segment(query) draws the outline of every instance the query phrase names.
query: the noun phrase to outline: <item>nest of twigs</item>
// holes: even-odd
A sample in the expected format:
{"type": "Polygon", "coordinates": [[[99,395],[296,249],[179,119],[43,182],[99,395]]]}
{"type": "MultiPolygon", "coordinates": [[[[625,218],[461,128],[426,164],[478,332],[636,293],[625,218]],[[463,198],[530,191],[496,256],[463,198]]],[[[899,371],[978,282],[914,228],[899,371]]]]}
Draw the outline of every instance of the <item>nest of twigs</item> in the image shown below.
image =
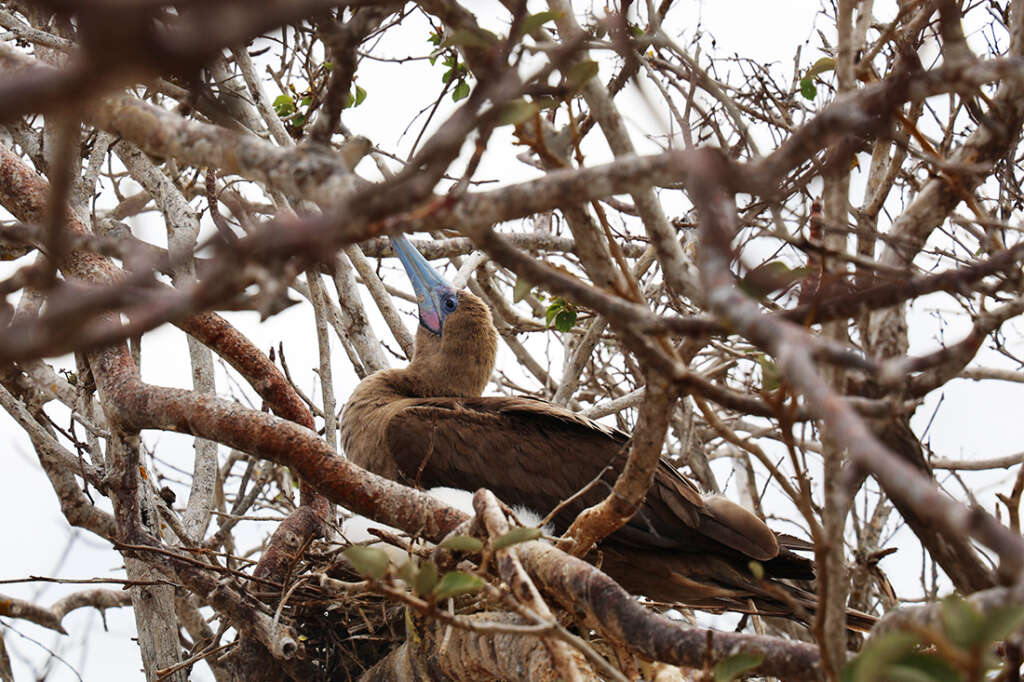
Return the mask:
{"type": "Polygon", "coordinates": [[[323,590],[314,576],[323,574],[345,582],[356,583],[364,580],[341,556],[341,552],[349,546],[317,542],[309,549],[300,567],[290,578],[292,585],[305,577],[307,581],[297,588],[282,611],[282,622],[288,624],[301,636],[306,658],[314,662],[323,673],[323,680],[354,680],[405,640],[404,607],[371,592],[348,595],[340,595],[323,590]]]}
{"type": "MultiPolygon", "coordinates": [[[[521,617],[504,611],[514,599],[509,592],[515,591],[486,577],[494,551],[540,537],[540,529],[518,526],[510,528],[501,523],[500,534],[486,541],[467,535],[451,535],[439,547],[374,527],[367,532],[379,541],[350,543],[341,540],[313,542],[297,561],[279,592],[260,594],[263,600],[277,609],[276,617],[301,637],[305,660],[313,664],[318,673],[309,675],[310,679],[335,680],[356,680],[408,641],[407,627],[415,631],[414,646],[434,650],[427,642],[442,636],[446,644],[452,627],[475,632],[474,622],[500,626],[503,614],[515,621],[521,617]],[[453,616],[465,619],[436,628],[453,616]],[[399,551],[384,552],[381,548],[389,545],[399,551]],[[474,616],[486,616],[482,622],[473,620],[474,616]]],[[[576,630],[578,626],[573,615],[563,614],[563,626],[576,630]]],[[[388,663],[401,666],[405,659],[398,659],[388,663]]],[[[589,639],[591,646],[602,646],[598,640],[589,639]]]]}

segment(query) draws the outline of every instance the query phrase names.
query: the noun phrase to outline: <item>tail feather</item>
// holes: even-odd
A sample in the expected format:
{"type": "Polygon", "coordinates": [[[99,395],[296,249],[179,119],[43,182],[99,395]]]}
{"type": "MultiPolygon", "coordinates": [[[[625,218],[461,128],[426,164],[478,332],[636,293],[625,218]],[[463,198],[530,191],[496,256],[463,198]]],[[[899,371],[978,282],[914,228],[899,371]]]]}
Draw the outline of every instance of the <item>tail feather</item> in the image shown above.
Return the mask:
{"type": "MultiPolygon", "coordinates": [[[[618,551],[605,547],[602,569],[612,577],[629,592],[646,596],[654,600],[683,607],[714,611],[726,611],[787,618],[809,624],[817,610],[817,597],[813,592],[788,580],[806,580],[814,575],[811,561],[783,548],[778,558],[762,563],[763,577],[756,577],[746,560],[728,559],[706,553],[692,554],[664,551],[618,551]]],[[[871,629],[877,619],[869,614],[847,609],[847,627],[852,630],[865,632],[871,629]]]]}

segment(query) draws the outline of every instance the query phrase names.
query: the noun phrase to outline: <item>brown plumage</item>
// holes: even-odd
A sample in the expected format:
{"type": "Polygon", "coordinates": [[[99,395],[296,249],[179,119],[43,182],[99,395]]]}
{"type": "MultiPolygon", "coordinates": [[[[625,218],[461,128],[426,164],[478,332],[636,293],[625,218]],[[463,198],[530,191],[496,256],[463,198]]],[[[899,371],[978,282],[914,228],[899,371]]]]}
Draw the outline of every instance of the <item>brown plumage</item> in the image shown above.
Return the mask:
{"type": "MultiPolygon", "coordinates": [[[[341,433],[344,450],[354,462],[381,475],[418,487],[488,488],[506,503],[530,508],[542,517],[600,475],[600,483],[562,508],[551,521],[558,533],[565,531],[579,512],[606,496],[627,458],[628,435],[541,400],[518,397],[481,397],[494,365],[498,339],[488,308],[470,292],[457,293],[458,307],[440,321],[441,334],[419,327],[413,359],[407,368],[384,370],[364,379],[353,392],[342,416],[341,433]]],[[[791,547],[806,549],[798,539],[775,535],[757,516],[722,497],[707,497],[663,458],[643,506],[626,526],[607,538],[599,548],[603,569],[629,591],[661,601],[704,607],[802,617],[814,610],[814,595],[775,579],[813,579],[812,562],[792,552],[791,547]],[[756,580],[748,566],[751,560],[762,562],[767,580],[756,580]]]]}

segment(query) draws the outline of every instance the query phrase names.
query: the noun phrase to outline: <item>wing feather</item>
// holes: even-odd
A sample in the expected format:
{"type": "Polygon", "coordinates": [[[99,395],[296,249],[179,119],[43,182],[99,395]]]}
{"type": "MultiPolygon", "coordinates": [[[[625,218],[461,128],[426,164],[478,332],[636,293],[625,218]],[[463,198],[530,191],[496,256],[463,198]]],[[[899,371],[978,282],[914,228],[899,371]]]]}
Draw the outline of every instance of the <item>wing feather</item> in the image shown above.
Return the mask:
{"type": "MultiPolygon", "coordinates": [[[[504,500],[530,508],[543,516],[600,476],[599,482],[567,505],[552,519],[556,529],[562,533],[582,510],[605,498],[626,462],[629,438],[625,433],[544,401],[515,397],[405,399],[386,425],[386,446],[406,481],[423,487],[446,486],[474,490],[484,486],[504,500]]],[[[629,524],[608,539],[618,544],[692,552],[730,548],[748,556],[771,558],[762,538],[735,526],[735,518],[716,516],[715,505],[707,506],[698,489],[666,460],[661,460],[645,503],[629,524]]]]}

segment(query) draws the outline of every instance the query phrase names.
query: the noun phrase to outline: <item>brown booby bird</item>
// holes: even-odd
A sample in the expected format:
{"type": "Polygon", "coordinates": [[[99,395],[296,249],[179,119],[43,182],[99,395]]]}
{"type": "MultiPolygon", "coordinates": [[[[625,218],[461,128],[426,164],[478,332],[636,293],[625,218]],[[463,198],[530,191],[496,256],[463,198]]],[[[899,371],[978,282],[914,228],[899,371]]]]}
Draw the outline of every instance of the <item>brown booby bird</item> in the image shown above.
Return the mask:
{"type": "MultiPolygon", "coordinates": [[[[341,442],[350,460],[382,476],[423,488],[446,487],[470,490],[487,487],[507,504],[529,508],[542,517],[600,476],[600,483],[563,506],[551,521],[557,533],[564,532],[581,511],[603,499],[626,462],[629,435],[542,400],[522,397],[481,396],[494,367],[498,337],[488,307],[470,291],[458,291],[445,281],[402,235],[391,241],[413,284],[418,301],[420,321],[412,361],[406,368],[382,370],[364,379],[353,392],[341,417],[341,442]]],[[[600,544],[601,568],[627,590],[660,601],[699,607],[805,618],[815,607],[815,595],[776,578],[813,579],[812,562],[789,551],[789,539],[775,534],[754,514],[724,498],[704,495],[670,463],[662,458],[645,501],[631,521],[600,544]],[[749,566],[751,559],[762,563],[765,579],[755,579],[749,566]]]]}

